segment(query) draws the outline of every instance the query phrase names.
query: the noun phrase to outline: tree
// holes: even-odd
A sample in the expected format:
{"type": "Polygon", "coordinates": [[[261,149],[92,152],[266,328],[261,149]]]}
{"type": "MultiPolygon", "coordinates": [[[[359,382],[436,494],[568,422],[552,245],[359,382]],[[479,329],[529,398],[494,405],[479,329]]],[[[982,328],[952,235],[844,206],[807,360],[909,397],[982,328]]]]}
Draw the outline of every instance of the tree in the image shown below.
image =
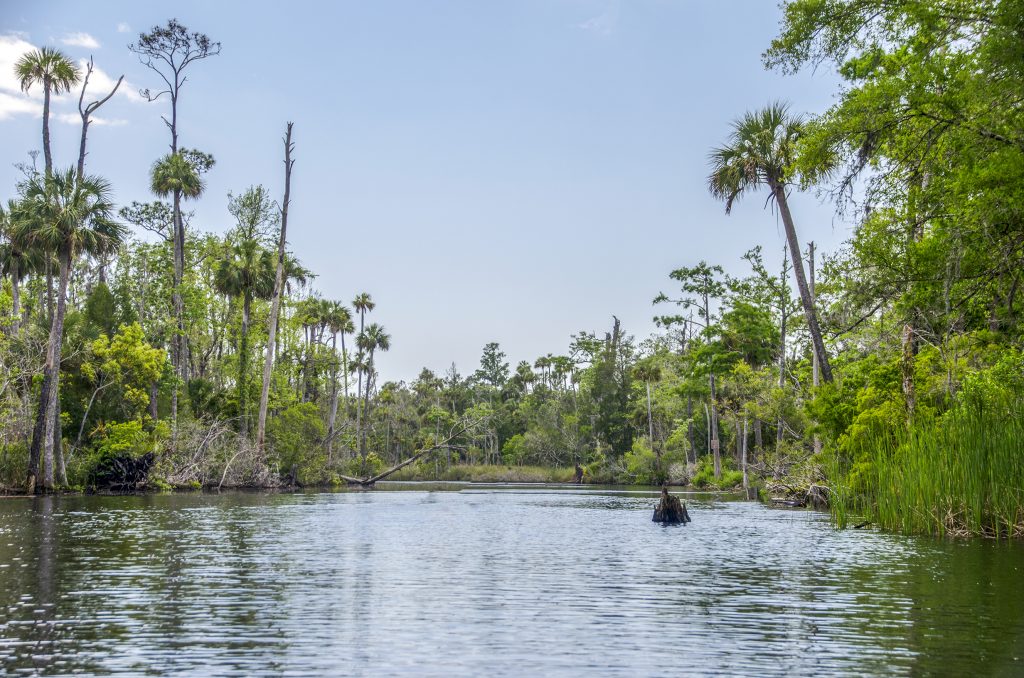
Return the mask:
{"type": "Polygon", "coordinates": [[[19,80],[22,90],[27,93],[33,84],[42,84],[44,96],[43,106],[42,129],[45,174],[51,174],[53,167],[50,140],[49,125],[51,94],[59,95],[67,92],[79,82],[80,76],[78,68],[61,51],[48,47],[43,47],[23,55],[15,64],[15,73],[19,80]]]}
{"type": "MultiPolygon", "coordinates": [[[[214,165],[212,157],[199,153],[171,152],[156,162],[151,169],[151,190],[160,197],[172,196],[174,235],[174,274],[172,290],[172,300],[177,328],[172,343],[172,361],[179,379],[184,378],[185,349],[184,340],[184,309],[181,290],[185,264],[184,257],[185,241],[184,224],[181,212],[181,198],[197,199],[206,188],[200,174],[214,165]]],[[[172,422],[177,422],[177,396],[178,390],[176,384],[172,397],[172,422]]]]}
{"type": "Polygon", "coordinates": [[[0,273],[9,277],[11,281],[12,301],[12,309],[9,333],[16,336],[20,329],[21,316],[20,285],[23,278],[32,273],[43,270],[43,254],[39,248],[32,247],[31,243],[27,241],[15,222],[19,209],[18,201],[10,200],[6,211],[0,205],[0,273]]]}
{"type": "MultiPolygon", "coordinates": [[[[341,357],[343,388],[347,412],[348,386],[348,358],[345,343],[345,335],[354,332],[354,325],[350,310],[340,302],[334,301],[330,303],[326,317],[327,326],[332,335],[332,349],[336,351],[337,337],[341,335],[341,357]]],[[[335,436],[335,427],[339,402],[339,392],[336,373],[332,377],[332,393],[328,416],[328,438],[327,447],[329,461],[333,452],[333,440],[335,436]]]]}
{"type": "Polygon", "coordinates": [[[55,419],[51,390],[55,385],[60,364],[67,291],[73,263],[80,253],[92,253],[109,248],[123,239],[125,229],[114,220],[114,207],[110,197],[110,186],[105,180],[94,176],[78,178],[75,170],[29,179],[25,184],[23,198],[19,204],[18,235],[57,253],[59,264],[59,280],[55,312],[52,320],[47,348],[47,356],[30,453],[27,488],[30,493],[36,490],[41,448],[45,447],[42,462],[43,488],[49,490],[54,487],[53,446],[55,419]]]}
{"type": "Polygon", "coordinates": [[[733,123],[728,145],[713,150],[709,157],[711,168],[708,185],[713,196],[726,202],[726,214],[731,212],[734,203],[743,195],[762,186],[767,186],[783,220],[795,276],[814,350],[817,356],[823,379],[827,382],[832,380],[831,368],[824,345],[816,311],[806,279],[802,255],[793,219],[788,204],[787,191],[791,183],[791,169],[796,156],[796,145],[804,126],[801,118],[790,115],[787,104],[775,103],[759,111],[748,113],[733,123]]]}
{"type": "Polygon", "coordinates": [[[477,381],[483,382],[496,389],[503,388],[508,379],[510,366],[505,360],[506,354],[501,351],[498,342],[490,342],[484,347],[481,359],[480,367],[473,375],[477,381]]]}
{"type": "MultiPolygon", "coordinates": [[[[701,327],[705,344],[701,349],[704,354],[708,372],[710,412],[709,421],[709,445],[713,454],[715,475],[716,479],[721,477],[720,445],[716,385],[716,372],[719,367],[716,363],[717,352],[710,345],[715,338],[717,332],[716,321],[711,304],[712,300],[718,300],[724,295],[726,288],[720,277],[724,270],[719,266],[702,261],[697,266],[678,269],[671,272],[669,277],[681,283],[682,290],[687,296],[677,299],[671,299],[663,293],[654,299],[654,304],[671,302],[684,308],[696,308],[701,322],[687,318],[686,323],[701,327]]],[[[685,320],[679,315],[655,318],[659,325],[668,327],[681,323],[685,320]]]]}
{"type": "Polygon", "coordinates": [[[646,387],[646,398],[650,443],[656,454],[660,465],[661,454],[655,443],[654,435],[652,405],[651,396],[651,383],[661,380],[661,371],[657,364],[650,360],[645,362],[639,363],[634,367],[633,371],[636,378],[644,383],[646,387]]]}
{"type": "MultiPolygon", "coordinates": [[[[365,356],[366,362],[366,378],[363,413],[364,417],[368,418],[372,382],[374,374],[374,355],[377,350],[389,351],[391,343],[391,338],[380,325],[373,323],[362,332],[357,339],[358,346],[361,354],[365,356]]],[[[360,451],[364,464],[366,459],[366,433],[364,420],[364,426],[361,431],[360,442],[360,451]]]]}
{"type": "Polygon", "coordinates": [[[287,228],[288,211],[290,203],[291,174],[294,164],[292,157],[294,146],[292,139],[293,122],[287,122],[284,141],[285,155],[284,159],[285,169],[285,178],[284,195],[280,210],[281,214],[274,287],[272,295],[270,317],[268,323],[268,341],[265,355],[263,377],[257,426],[257,445],[260,451],[264,451],[267,413],[271,373],[273,367],[280,301],[285,283],[287,228]]]}
{"type": "Polygon", "coordinates": [[[82,120],[78,163],[77,170],[79,178],[84,175],[88,129],[91,122],[91,115],[110,99],[114,96],[122,83],[124,75],[119,77],[111,91],[101,99],[92,102],[83,107],[85,94],[91,76],[94,70],[93,59],[89,58],[78,104],[79,113],[82,120]]]}
{"type": "MultiPolygon", "coordinates": [[[[172,292],[177,324],[177,333],[172,344],[172,361],[179,379],[185,377],[184,366],[186,362],[184,339],[183,305],[181,295],[181,287],[184,268],[184,225],[181,213],[181,196],[196,198],[203,191],[199,175],[213,165],[212,158],[198,154],[179,153],[178,138],[178,105],[182,88],[188,80],[185,72],[192,63],[221,53],[221,44],[198,32],[191,32],[174,18],[164,26],[154,26],[149,33],[140,33],[137,41],[129,45],[129,49],[136,54],[141,63],[156,73],[165,85],[158,90],[142,89],[140,94],[151,102],[168,95],[171,105],[171,118],[161,117],[171,133],[170,154],[156,164],[153,169],[153,191],[159,195],[171,195],[173,211],[175,274],[172,292]]],[[[172,420],[176,426],[177,416],[177,385],[172,396],[172,420]]]]}
{"type": "Polygon", "coordinates": [[[367,292],[362,292],[352,302],[354,310],[358,313],[360,318],[359,333],[357,337],[357,352],[355,365],[357,370],[356,428],[357,438],[362,441],[362,428],[364,416],[362,403],[363,395],[363,389],[364,367],[367,363],[364,353],[358,342],[358,338],[365,333],[365,314],[375,309],[375,303],[367,292]]]}
{"type": "Polygon", "coordinates": [[[248,434],[249,350],[248,342],[252,303],[254,299],[270,299],[273,293],[275,270],[274,253],[265,247],[259,239],[237,235],[237,241],[228,244],[225,257],[220,263],[216,271],[214,282],[217,291],[228,296],[242,299],[242,317],[238,349],[238,360],[237,391],[238,395],[240,430],[243,436],[248,434]]]}

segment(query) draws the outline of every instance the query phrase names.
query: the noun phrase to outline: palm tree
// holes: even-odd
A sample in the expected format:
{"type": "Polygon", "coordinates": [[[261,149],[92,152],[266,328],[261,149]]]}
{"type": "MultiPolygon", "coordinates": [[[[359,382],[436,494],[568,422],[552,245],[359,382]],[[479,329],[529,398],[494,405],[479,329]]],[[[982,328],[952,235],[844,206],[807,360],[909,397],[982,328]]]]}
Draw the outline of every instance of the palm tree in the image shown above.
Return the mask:
{"type": "MultiPolygon", "coordinates": [[[[361,354],[365,355],[366,364],[365,368],[366,380],[364,395],[364,405],[363,410],[364,416],[368,416],[371,389],[374,372],[374,355],[377,350],[386,351],[390,349],[390,342],[391,338],[380,325],[373,323],[360,334],[357,341],[361,354]]],[[[360,445],[361,456],[364,462],[366,458],[366,434],[365,427],[361,430],[360,445]]]]}
{"type": "Polygon", "coordinates": [[[80,72],[76,65],[60,51],[49,47],[43,47],[25,54],[15,63],[15,73],[20,82],[21,89],[27,93],[34,84],[42,84],[44,96],[42,122],[43,145],[46,174],[51,174],[53,165],[50,144],[49,123],[51,94],[59,95],[68,91],[79,82],[80,72]]]}
{"type": "MultiPolygon", "coordinates": [[[[173,202],[174,232],[174,273],[172,289],[172,297],[177,329],[172,342],[172,360],[177,375],[181,378],[184,359],[183,341],[184,327],[184,313],[181,289],[184,267],[184,229],[180,206],[181,198],[198,198],[204,190],[204,184],[197,168],[189,162],[183,153],[176,152],[167,155],[155,162],[151,170],[151,191],[161,197],[172,196],[173,202]]],[[[176,381],[172,396],[172,421],[176,426],[178,385],[176,381]]]]}
{"type": "Polygon", "coordinates": [[[727,145],[710,151],[709,159],[712,171],[708,178],[709,189],[713,196],[725,201],[727,215],[741,195],[766,185],[781,214],[793,263],[793,268],[813,346],[824,381],[831,382],[832,375],[824,345],[813,300],[807,283],[798,239],[787,198],[787,188],[790,184],[792,164],[795,158],[797,142],[804,129],[802,117],[790,115],[787,104],[776,102],[759,111],[749,112],[732,124],[733,129],[727,145]]]}
{"type": "Polygon", "coordinates": [[[40,453],[43,447],[43,487],[48,490],[54,487],[54,425],[56,404],[51,397],[60,366],[67,291],[73,263],[80,253],[90,254],[107,250],[124,239],[125,228],[113,220],[115,211],[110,195],[110,185],[106,180],[93,176],[78,177],[74,168],[63,172],[31,178],[25,183],[23,199],[19,202],[16,235],[28,242],[34,242],[57,254],[59,265],[59,279],[55,312],[52,319],[42,386],[30,453],[27,485],[29,492],[34,492],[39,469],[40,453]]]}
{"type": "Polygon", "coordinates": [[[248,413],[249,355],[248,340],[252,300],[257,299],[269,299],[273,292],[276,263],[275,253],[268,249],[256,238],[245,238],[229,245],[227,255],[217,268],[214,279],[214,286],[220,293],[233,297],[242,297],[242,319],[238,350],[238,381],[237,385],[241,433],[244,437],[248,432],[248,413]]]}
{"type": "Polygon", "coordinates": [[[0,273],[9,277],[11,281],[12,311],[11,315],[10,334],[15,336],[19,333],[21,317],[20,288],[21,280],[29,274],[43,270],[44,266],[43,261],[45,257],[39,248],[33,247],[17,231],[15,217],[20,207],[16,201],[9,200],[7,211],[0,207],[0,255],[0,273]]]}
{"type": "MultiPolygon", "coordinates": [[[[337,336],[341,334],[341,357],[344,392],[347,406],[348,390],[348,360],[345,345],[345,334],[354,332],[354,326],[350,310],[343,303],[336,301],[331,301],[326,314],[327,326],[332,335],[332,349],[337,352],[337,336]]],[[[335,367],[335,373],[332,379],[332,394],[329,412],[327,450],[329,463],[332,457],[335,426],[339,402],[339,392],[335,367]]]]}
{"type": "Polygon", "coordinates": [[[356,296],[352,303],[355,311],[359,313],[360,318],[359,335],[357,335],[357,397],[356,402],[357,408],[357,436],[362,439],[361,431],[362,423],[362,408],[361,403],[362,399],[363,381],[364,370],[359,367],[365,363],[364,356],[358,340],[364,333],[365,325],[365,314],[375,309],[375,303],[368,293],[363,292],[356,296]]]}

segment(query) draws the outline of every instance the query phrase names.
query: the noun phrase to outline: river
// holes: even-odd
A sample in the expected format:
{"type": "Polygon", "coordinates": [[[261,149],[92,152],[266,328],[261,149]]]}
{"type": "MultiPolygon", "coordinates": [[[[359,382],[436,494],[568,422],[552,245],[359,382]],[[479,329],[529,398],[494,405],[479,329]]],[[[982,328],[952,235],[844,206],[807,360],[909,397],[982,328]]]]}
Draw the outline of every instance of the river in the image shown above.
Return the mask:
{"type": "Polygon", "coordinates": [[[864,530],[834,531],[826,514],[780,509],[704,494],[684,495],[694,522],[681,528],[650,523],[655,492],[607,488],[385,484],[375,491],[283,494],[249,493],[58,497],[0,500],[0,673],[23,674],[238,675],[617,675],[1024,675],[1024,550],[1022,544],[911,538],[864,530]]]}

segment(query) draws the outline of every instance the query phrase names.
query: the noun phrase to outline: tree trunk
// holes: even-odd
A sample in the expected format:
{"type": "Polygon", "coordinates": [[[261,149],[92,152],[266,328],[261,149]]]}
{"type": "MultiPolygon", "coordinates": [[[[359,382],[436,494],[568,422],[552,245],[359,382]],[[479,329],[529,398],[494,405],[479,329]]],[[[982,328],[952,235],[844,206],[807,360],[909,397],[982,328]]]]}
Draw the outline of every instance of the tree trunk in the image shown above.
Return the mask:
{"type": "MultiPolygon", "coordinates": [[[[333,362],[334,367],[331,379],[332,390],[328,418],[328,436],[327,453],[328,465],[331,464],[333,457],[333,440],[339,400],[339,394],[337,368],[337,362],[333,362]]],[[[336,345],[337,335],[333,333],[332,340],[332,351],[336,354],[336,345]]]]}
{"type": "Polygon", "coordinates": [[[271,374],[273,368],[279,310],[284,281],[284,267],[288,210],[290,201],[290,187],[291,173],[294,162],[291,157],[293,146],[291,139],[293,123],[287,122],[285,142],[285,184],[284,197],[281,209],[281,227],[278,248],[278,257],[268,330],[268,341],[265,359],[258,417],[257,440],[258,449],[263,452],[265,448],[265,432],[271,374]]]}
{"type": "Polygon", "coordinates": [[[239,364],[238,391],[240,422],[240,432],[243,437],[248,437],[248,400],[248,340],[251,306],[251,293],[244,291],[243,296],[242,318],[239,353],[239,364]]]}
{"type": "MultiPolygon", "coordinates": [[[[687,398],[688,441],[693,457],[693,463],[696,464],[697,460],[697,455],[694,442],[694,427],[692,419],[693,415],[693,408],[692,395],[688,393],[687,398]]],[[[687,457],[687,461],[689,461],[689,454],[687,457]]]]}
{"type": "Polygon", "coordinates": [[[173,194],[173,215],[174,229],[173,240],[174,248],[173,252],[174,260],[172,299],[176,330],[173,337],[171,354],[175,377],[171,401],[172,432],[176,432],[177,425],[179,386],[183,372],[183,301],[181,291],[184,263],[183,248],[184,244],[183,223],[180,210],[181,193],[176,189],[173,194]]]}
{"type": "Polygon", "coordinates": [[[829,384],[832,380],[832,374],[831,369],[818,321],[817,315],[807,282],[804,270],[803,260],[792,216],[789,208],[784,186],[773,182],[772,189],[779,207],[786,233],[791,256],[793,260],[793,269],[812,341],[814,351],[818,356],[819,363],[823,380],[829,384]]]}
{"type": "Polygon", "coordinates": [[[11,270],[12,290],[12,315],[11,334],[15,336],[19,334],[20,328],[20,282],[19,278],[20,274],[19,266],[19,262],[16,260],[12,262],[11,270]]]}
{"type": "MultiPolygon", "coordinates": [[[[371,380],[373,375],[373,349],[369,353],[366,372],[364,394],[364,405],[363,410],[364,420],[360,440],[360,454],[364,464],[367,456],[366,443],[366,429],[368,424],[370,393],[371,380]]],[[[450,449],[449,451],[449,465],[450,463],[450,449]]]]}
{"type": "Polygon", "coordinates": [[[37,478],[40,474],[40,458],[42,455],[42,485],[44,490],[52,490],[54,486],[53,448],[54,418],[52,413],[53,395],[56,385],[61,356],[61,342],[65,307],[65,300],[70,269],[70,251],[61,254],[58,298],[56,311],[53,315],[49,337],[46,363],[30,453],[30,460],[26,488],[30,493],[36,490],[37,478]]]}
{"type": "Polygon", "coordinates": [[[720,442],[718,434],[718,418],[716,405],[715,388],[715,378],[713,372],[709,374],[710,386],[710,429],[709,433],[711,450],[713,454],[714,468],[714,477],[717,479],[721,478],[721,469],[720,442]]]}
{"type": "MultiPolygon", "coordinates": [[[[778,386],[780,390],[784,389],[785,383],[786,355],[786,346],[788,311],[788,291],[785,278],[786,258],[784,250],[784,257],[780,279],[780,334],[779,357],[778,361],[779,369],[778,386]]],[[[783,416],[780,410],[777,425],[776,452],[780,451],[784,435],[784,423],[783,416]]]]}
{"type": "MultiPolygon", "coordinates": [[[[808,245],[809,275],[809,285],[812,302],[816,304],[815,281],[815,243],[811,240],[808,245]]],[[[820,368],[817,355],[815,352],[812,361],[812,383],[816,392],[820,384],[820,368]]],[[[822,451],[822,442],[819,435],[815,434],[813,438],[813,448],[816,455],[822,451]]]]}
{"type": "Polygon", "coordinates": [[[52,173],[52,159],[50,141],[49,119],[50,115],[51,91],[51,84],[48,79],[44,79],[44,98],[42,128],[44,158],[45,176],[49,177],[52,173]]]}

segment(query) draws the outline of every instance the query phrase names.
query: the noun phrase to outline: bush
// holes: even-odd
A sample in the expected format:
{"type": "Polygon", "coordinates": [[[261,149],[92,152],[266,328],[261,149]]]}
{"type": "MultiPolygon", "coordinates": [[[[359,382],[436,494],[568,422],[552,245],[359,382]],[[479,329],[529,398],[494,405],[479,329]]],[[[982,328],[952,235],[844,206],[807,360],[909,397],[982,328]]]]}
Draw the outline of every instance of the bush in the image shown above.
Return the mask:
{"type": "Polygon", "coordinates": [[[83,460],[82,470],[86,481],[89,485],[119,489],[133,489],[146,480],[150,469],[153,465],[160,442],[168,433],[167,424],[161,423],[152,431],[146,431],[140,420],[101,425],[96,430],[98,441],[91,454],[83,460]]]}
{"type": "Polygon", "coordinates": [[[714,489],[731,489],[742,484],[743,477],[742,471],[735,469],[734,462],[730,456],[723,456],[721,460],[722,468],[721,478],[716,480],[714,476],[713,456],[705,455],[698,460],[691,482],[696,487],[714,489]]]}
{"type": "Polygon", "coordinates": [[[267,438],[273,453],[272,459],[277,465],[281,475],[290,480],[301,484],[318,482],[326,479],[320,477],[326,463],[326,455],[323,441],[326,435],[326,428],[321,418],[318,406],[313,403],[301,403],[287,407],[267,422],[267,438]]]}

